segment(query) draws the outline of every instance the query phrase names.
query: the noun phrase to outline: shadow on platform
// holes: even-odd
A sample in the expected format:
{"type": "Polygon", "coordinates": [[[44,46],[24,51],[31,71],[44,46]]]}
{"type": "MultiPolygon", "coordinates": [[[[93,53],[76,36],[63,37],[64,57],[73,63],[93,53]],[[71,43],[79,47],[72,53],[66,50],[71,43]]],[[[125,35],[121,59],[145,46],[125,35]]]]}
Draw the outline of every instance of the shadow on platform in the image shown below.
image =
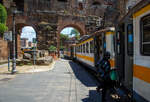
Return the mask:
{"type": "Polygon", "coordinates": [[[90,90],[89,93],[89,97],[82,99],[82,102],[101,102],[101,95],[99,93],[98,94],[96,90],[90,90]]]}
{"type": "Polygon", "coordinates": [[[81,80],[79,81],[85,85],[85,86],[90,87],[96,87],[97,85],[97,81],[92,77],[93,76],[89,74],[86,70],[75,63],[71,61],[69,61],[69,63],[74,73],[74,74],[78,80],[81,80]]]}

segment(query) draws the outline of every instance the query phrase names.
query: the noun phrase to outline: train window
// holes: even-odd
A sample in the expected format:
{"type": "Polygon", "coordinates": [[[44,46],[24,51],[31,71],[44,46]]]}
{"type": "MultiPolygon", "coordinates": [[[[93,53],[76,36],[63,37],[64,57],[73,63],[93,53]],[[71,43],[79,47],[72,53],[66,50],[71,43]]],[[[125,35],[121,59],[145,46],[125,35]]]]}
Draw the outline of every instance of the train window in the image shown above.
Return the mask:
{"type": "Polygon", "coordinates": [[[150,15],[146,16],[141,19],[141,34],[142,32],[141,37],[142,35],[141,40],[141,53],[144,55],[150,55],[150,15]]]}
{"type": "Polygon", "coordinates": [[[78,48],[78,52],[82,52],[80,50],[80,45],[78,48]]]}
{"type": "Polygon", "coordinates": [[[94,53],[94,42],[92,40],[90,43],[90,53],[94,53]]]}
{"type": "Polygon", "coordinates": [[[83,53],[85,53],[85,44],[83,44],[83,53]]]}
{"type": "Polygon", "coordinates": [[[118,30],[117,35],[117,42],[116,40],[117,44],[117,50],[116,48],[117,52],[118,56],[120,53],[120,32],[118,30]]]}
{"type": "Polygon", "coordinates": [[[132,56],[133,54],[133,24],[129,24],[127,27],[127,49],[128,55],[132,56]]]}
{"type": "Polygon", "coordinates": [[[81,45],[81,53],[83,53],[83,45],[81,45]]]}
{"type": "Polygon", "coordinates": [[[86,53],[89,53],[89,43],[87,41],[86,46],[86,53]]]}

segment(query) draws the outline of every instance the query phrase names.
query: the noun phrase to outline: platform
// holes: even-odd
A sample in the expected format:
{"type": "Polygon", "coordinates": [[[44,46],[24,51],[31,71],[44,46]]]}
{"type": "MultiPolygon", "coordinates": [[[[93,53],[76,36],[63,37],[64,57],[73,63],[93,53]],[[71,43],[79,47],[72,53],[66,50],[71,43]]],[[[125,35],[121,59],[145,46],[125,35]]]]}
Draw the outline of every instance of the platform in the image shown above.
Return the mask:
{"type": "Polygon", "coordinates": [[[53,70],[51,70],[47,72],[43,72],[31,74],[23,74],[17,75],[17,77],[12,80],[10,80],[6,82],[0,83],[0,102],[100,102],[100,96],[96,91],[96,87],[98,83],[86,70],[79,65],[69,60],[59,59],[61,60],[56,61],[53,70]]]}

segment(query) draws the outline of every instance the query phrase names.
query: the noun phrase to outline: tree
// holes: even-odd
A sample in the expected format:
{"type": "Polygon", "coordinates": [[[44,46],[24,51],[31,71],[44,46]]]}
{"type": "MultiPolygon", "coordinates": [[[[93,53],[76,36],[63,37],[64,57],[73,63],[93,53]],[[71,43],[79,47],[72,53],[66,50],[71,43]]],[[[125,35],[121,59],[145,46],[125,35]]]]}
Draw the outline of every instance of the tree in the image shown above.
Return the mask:
{"type": "Polygon", "coordinates": [[[72,29],[70,35],[75,35],[76,39],[78,40],[80,36],[79,37],[80,34],[76,29],[72,29]]]}
{"type": "Polygon", "coordinates": [[[60,34],[60,39],[63,40],[69,40],[69,36],[66,34],[60,34]]]}
{"type": "Polygon", "coordinates": [[[60,49],[64,49],[65,47],[64,46],[67,40],[69,40],[69,36],[65,34],[60,34],[60,49]]]}
{"type": "Polygon", "coordinates": [[[7,12],[5,8],[1,3],[0,5],[0,33],[4,34],[3,33],[7,30],[8,30],[8,27],[6,25],[7,16],[7,12]]]}
{"type": "Polygon", "coordinates": [[[55,46],[53,45],[52,45],[48,48],[50,52],[55,52],[57,50],[55,46]]]}
{"type": "Polygon", "coordinates": [[[0,33],[2,34],[9,29],[8,28],[8,27],[4,24],[0,23],[0,33]]]}

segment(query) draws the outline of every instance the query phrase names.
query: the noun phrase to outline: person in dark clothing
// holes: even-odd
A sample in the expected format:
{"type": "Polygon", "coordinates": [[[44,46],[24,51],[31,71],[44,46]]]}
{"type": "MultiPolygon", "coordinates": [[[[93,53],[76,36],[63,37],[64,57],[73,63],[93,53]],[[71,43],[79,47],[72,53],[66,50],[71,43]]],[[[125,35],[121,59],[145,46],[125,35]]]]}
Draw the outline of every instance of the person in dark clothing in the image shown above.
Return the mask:
{"type": "Polygon", "coordinates": [[[107,88],[108,90],[111,86],[112,85],[111,82],[110,73],[109,75],[111,68],[111,66],[109,61],[110,57],[110,53],[109,52],[105,52],[104,55],[103,59],[99,60],[96,66],[97,68],[98,66],[98,71],[97,69],[98,73],[98,77],[99,76],[101,80],[101,84],[97,87],[97,91],[100,91],[101,89],[102,93],[102,102],[105,102],[107,100],[105,99],[106,97],[107,88]]]}

